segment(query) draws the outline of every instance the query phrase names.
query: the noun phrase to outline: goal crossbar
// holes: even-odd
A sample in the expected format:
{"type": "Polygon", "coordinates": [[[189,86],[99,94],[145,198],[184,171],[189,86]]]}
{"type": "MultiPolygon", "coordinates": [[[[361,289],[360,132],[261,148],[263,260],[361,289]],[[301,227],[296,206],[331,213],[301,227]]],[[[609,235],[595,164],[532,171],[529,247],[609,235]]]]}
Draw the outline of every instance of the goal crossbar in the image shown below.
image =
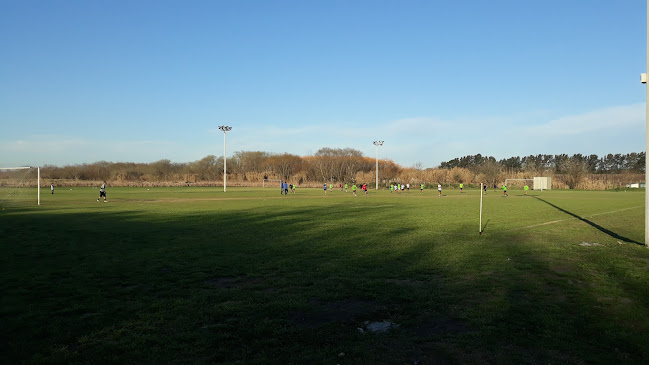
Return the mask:
{"type": "Polygon", "coordinates": [[[26,167],[0,167],[0,170],[20,170],[29,169],[33,168],[28,166],[26,167]]]}

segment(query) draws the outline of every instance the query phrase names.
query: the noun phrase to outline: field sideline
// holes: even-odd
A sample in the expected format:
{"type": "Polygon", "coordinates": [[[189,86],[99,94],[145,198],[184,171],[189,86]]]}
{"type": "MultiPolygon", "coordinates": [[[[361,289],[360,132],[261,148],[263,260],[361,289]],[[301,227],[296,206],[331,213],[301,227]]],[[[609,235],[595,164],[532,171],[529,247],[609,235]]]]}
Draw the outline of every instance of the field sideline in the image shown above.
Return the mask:
{"type": "Polygon", "coordinates": [[[108,188],[108,203],[97,202],[97,188],[42,190],[41,207],[25,201],[0,200],[0,232],[3,244],[2,352],[6,363],[139,363],[146,362],[219,363],[436,364],[443,363],[648,363],[649,355],[649,251],[644,246],[644,194],[636,191],[532,191],[509,190],[509,198],[490,188],[484,198],[483,235],[478,236],[479,191],[444,189],[442,198],[433,190],[398,193],[369,189],[369,196],[334,189],[326,194],[320,189],[299,189],[283,197],[277,188],[198,188],[108,188]]]}

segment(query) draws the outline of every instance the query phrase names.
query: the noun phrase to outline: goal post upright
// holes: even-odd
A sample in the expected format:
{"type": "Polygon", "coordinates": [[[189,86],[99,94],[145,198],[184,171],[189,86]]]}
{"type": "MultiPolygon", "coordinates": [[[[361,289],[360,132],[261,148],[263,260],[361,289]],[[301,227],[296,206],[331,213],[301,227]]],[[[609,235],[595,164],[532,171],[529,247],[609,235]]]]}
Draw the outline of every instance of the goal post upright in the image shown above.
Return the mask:
{"type": "MultiPolygon", "coordinates": [[[[640,81],[644,84],[645,94],[645,207],[645,218],[644,229],[645,237],[644,239],[645,247],[649,248],[649,187],[647,187],[647,183],[649,183],[649,160],[646,155],[649,150],[649,83],[647,83],[647,73],[649,73],[649,47],[646,47],[646,60],[645,58],[646,66],[645,73],[641,74],[640,81]]],[[[646,24],[646,46],[649,46],[649,0],[646,1],[646,9],[647,13],[645,18],[646,24]]]]}
{"type": "Polygon", "coordinates": [[[21,170],[30,170],[36,168],[37,170],[37,205],[41,206],[40,205],[40,197],[41,181],[40,166],[36,167],[30,166],[21,166],[19,167],[0,167],[0,171],[21,170]]]}

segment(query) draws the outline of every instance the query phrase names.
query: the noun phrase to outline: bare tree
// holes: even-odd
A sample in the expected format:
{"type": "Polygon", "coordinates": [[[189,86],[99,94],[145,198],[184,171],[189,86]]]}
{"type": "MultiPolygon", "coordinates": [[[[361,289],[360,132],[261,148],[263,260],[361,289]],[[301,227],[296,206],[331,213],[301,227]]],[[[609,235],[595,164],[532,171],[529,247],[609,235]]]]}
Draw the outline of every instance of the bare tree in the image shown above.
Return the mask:
{"type": "Polygon", "coordinates": [[[263,172],[265,159],[269,157],[269,153],[258,151],[239,151],[235,153],[233,158],[234,162],[233,164],[236,168],[235,172],[243,174],[252,172],[255,173],[263,172]]]}
{"type": "Polygon", "coordinates": [[[303,162],[300,156],[285,153],[280,155],[275,155],[267,158],[268,163],[272,169],[273,172],[279,175],[284,179],[288,179],[293,175],[301,170],[303,162]]]}
{"type": "Polygon", "coordinates": [[[588,167],[587,163],[576,158],[571,158],[561,162],[560,169],[563,173],[564,182],[568,185],[569,189],[573,189],[577,187],[587,173],[588,167]]]}
{"type": "Polygon", "coordinates": [[[479,166],[478,171],[484,175],[487,180],[487,183],[492,184],[496,184],[501,172],[502,168],[500,164],[494,160],[488,159],[479,166]]]}

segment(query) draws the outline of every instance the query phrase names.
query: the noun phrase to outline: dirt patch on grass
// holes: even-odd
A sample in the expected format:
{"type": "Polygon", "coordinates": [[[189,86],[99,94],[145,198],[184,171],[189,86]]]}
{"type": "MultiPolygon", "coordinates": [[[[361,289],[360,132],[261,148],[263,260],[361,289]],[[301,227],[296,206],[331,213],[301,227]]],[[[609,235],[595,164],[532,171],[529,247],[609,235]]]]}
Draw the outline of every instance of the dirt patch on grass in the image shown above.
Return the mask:
{"type": "Polygon", "coordinates": [[[227,290],[232,289],[241,289],[258,292],[271,295],[278,294],[280,290],[269,285],[269,281],[267,278],[259,277],[247,277],[216,277],[208,279],[203,282],[209,289],[223,289],[227,290]]]}
{"type": "Polygon", "coordinates": [[[599,246],[603,246],[605,245],[596,242],[592,243],[588,242],[583,242],[578,245],[580,246],[591,247],[595,246],[595,247],[599,246]]]}
{"type": "Polygon", "coordinates": [[[213,288],[220,289],[231,289],[245,287],[251,287],[259,285],[264,283],[265,279],[260,277],[214,277],[204,281],[204,284],[213,288]]]}
{"type": "Polygon", "coordinates": [[[573,266],[569,265],[555,264],[549,264],[549,269],[554,272],[561,275],[572,273],[574,272],[574,270],[573,266]]]}
{"type": "Polygon", "coordinates": [[[405,279],[386,279],[385,282],[388,283],[403,286],[418,286],[426,284],[425,282],[421,280],[405,279]]]}
{"type": "Polygon", "coordinates": [[[366,320],[362,326],[357,329],[362,333],[368,333],[366,332],[375,333],[381,333],[386,332],[392,329],[400,328],[400,325],[387,320],[382,321],[377,321],[371,322],[366,320]]]}
{"type": "Polygon", "coordinates": [[[299,311],[292,314],[290,318],[292,322],[312,328],[320,327],[332,323],[355,323],[361,321],[362,319],[369,318],[378,311],[379,305],[373,301],[353,300],[324,301],[314,298],[308,300],[309,309],[304,311],[299,311]]]}
{"type": "Polygon", "coordinates": [[[133,284],[123,283],[118,285],[117,284],[117,288],[124,291],[132,291],[140,287],[140,285],[138,284],[133,284]]]}
{"type": "Polygon", "coordinates": [[[427,337],[444,335],[449,334],[458,334],[471,332],[476,330],[465,320],[456,318],[434,317],[436,318],[430,318],[423,321],[416,327],[414,329],[415,334],[419,337],[427,337]]]}
{"type": "Polygon", "coordinates": [[[205,284],[211,287],[219,289],[230,289],[235,288],[239,286],[239,278],[235,277],[215,277],[217,278],[212,278],[204,281],[205,284]]]}
{"type": "Polygon", "coordinates": [[[628,305],[633,303],[633,300],[629,298],[625,297],[600,297],[599,296],[598,301],[602,303],[606,303],[618,305],[628,305]]]}
{"type": "Polygon", "coordinates": [[[266,287],[268,288],[263,288],[259,289],[259,293],[260,292],[264,294],[277,294],[281,291],[279,289],[270,287],[266,287]]]}
{"type": "MultiPolygon", "coordinates": [[[[640,262],[645,264],[644,266],[647,268],[649,268],[649,258],[636,258],[634,259],[640,262]]],[[[640,267],[641,266],[643,265],[639,263],[640,267]]]]}

